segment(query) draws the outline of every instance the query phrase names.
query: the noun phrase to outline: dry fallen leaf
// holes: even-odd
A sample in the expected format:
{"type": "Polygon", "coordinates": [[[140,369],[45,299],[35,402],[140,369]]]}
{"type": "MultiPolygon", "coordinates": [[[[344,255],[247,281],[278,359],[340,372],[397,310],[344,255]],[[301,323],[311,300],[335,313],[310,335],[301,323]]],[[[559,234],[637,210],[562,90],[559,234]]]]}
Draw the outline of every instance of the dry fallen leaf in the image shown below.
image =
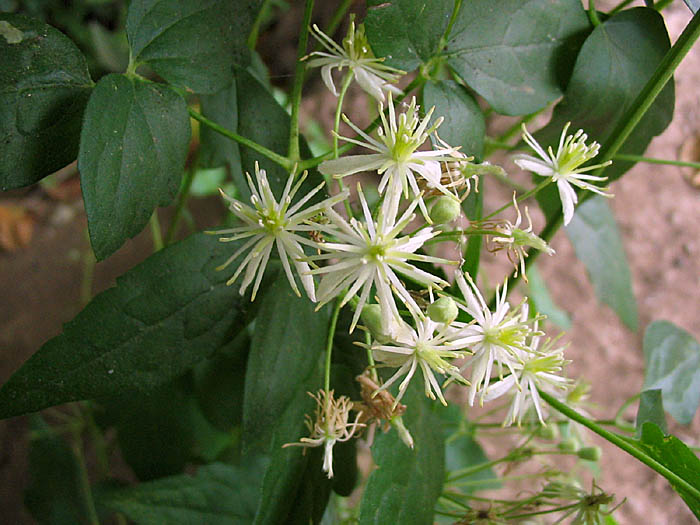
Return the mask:
{"type": "Polygon", "coordinates": [[[0,204],[0,249],[5,251],[12,252],[27,246],[30,242],[33,234],[35,222],[34,218],[22,207],[13,205],[4,205],[0,204]]]}

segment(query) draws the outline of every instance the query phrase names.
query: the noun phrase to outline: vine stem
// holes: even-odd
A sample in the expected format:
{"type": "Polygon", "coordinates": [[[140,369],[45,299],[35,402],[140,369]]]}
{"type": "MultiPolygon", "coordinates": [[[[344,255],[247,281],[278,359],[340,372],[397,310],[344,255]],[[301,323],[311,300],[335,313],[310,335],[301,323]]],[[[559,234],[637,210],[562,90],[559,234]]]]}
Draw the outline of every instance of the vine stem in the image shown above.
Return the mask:
{"type": "Polygon", "coordinates": [[[650,164],[668,165],[700,169],[700,162],[683,161],[670,159],[660,159],[628,154],[619,154],[619,153],[614,156],[613,160],[625,161],[649,163],[650,164]]]}
{"type": "MultiPolygon", "coordinates": [[[[534,195],[550,184],[552,180],[549,176],[539,184],[518,197],[517,198],[517,202],[520,202],[534,195]]],[[[510,201],[495,211],[491,213],[482,219],[480,220],[487,220],[513,206],[513,202],[510,201]]]]}
{"type": "Polygon", "coordinates": [[[292,169],[294,163],[288,158],[278,154],[271,150],[216,123],[191,108],[187,108],[191,117],[220,134],[245,146],[259,153],[288,170],[292,169]]]}
{"type": "Polygon", "coordinates": [[[302,59],[304,58],[308,44],[308,36],[312,13],[314,4],[314,0],[306,0],[305,5],[304,15],[300,32],[297,53],[297,58],[294,81],[290,98],[292,103],[291,110],[288,158],[293,164],[297,164],[301,160],[299,140],[300,136],[299,131],[299,109],[300,105],[306,65],[302,59]]]}
{"type": "MultiPolygon", "coordinates": [[[[330,394],[330,382],[331,360],[333,345],[337,324],[337,322],[341,308],[342,302],[341,298],[338,298],[335,303],[330,322],[327,340],[326,351],[324,375],[324,389],[327,394],[330,394]]],[[[328,395],[327,399],[330,399],[328,395]]]]}
{"type": "MultiPolygon", "coordinates": [[[[612,160],[673,74],[675,70],[696,41],[700,36],[700,10],[693,17],[677,40],[664,57],[654,73],[613,131],[601,154],[601,163],[612,160]]],[[[558,210],[548,220],[539,236],[548,243],[562,224],[562,211],[558,210]]],[[[526,270],[535,262],[541,251],[536,250],[530,250],[525,264],[526,270]]],[[[515,273],[509,277],[510,284],[509,290],[513,290],[522,273],[515,273]]],[[[583,194],[579,204],[591,196],[591,191],[583,194]]],[[[600,176],[605,168],[600,168],[592,174],[600,176]]],[[[489,303],[490,308],[495,305],[495,294],[489,303]]]]}
{"type": "Polygon", "coordinates": [[[175,212],[172,220],[168,228],[165,238],[165,246],[171,244],[177,231],[180,219],[181,219],[183,210],[188,199],[191,188],[197,168],[196,158],[189,169],[185,171],[185,177],[183,187],[178,197],[175,212]]]}
{"type": "Polygon", "coordinates": [[[603,428],[599,425],[579,413],[545,392],[538,390],[542,399],[555,409],[570,419],[581,424],[634,457],[664,477],[673,484],[692,495],[696,498],[700,499],[700,490],[692,486],[688,482],[629,442],[622,437],[603,428]]]}
{"type": "Polygon", "coordinates": [[[160,224],[157,213],[155,209],[150,219],[150,225],[153,241],[153,249],[154,253],[160,251],[164,246],[162,234],[160,224]]]}

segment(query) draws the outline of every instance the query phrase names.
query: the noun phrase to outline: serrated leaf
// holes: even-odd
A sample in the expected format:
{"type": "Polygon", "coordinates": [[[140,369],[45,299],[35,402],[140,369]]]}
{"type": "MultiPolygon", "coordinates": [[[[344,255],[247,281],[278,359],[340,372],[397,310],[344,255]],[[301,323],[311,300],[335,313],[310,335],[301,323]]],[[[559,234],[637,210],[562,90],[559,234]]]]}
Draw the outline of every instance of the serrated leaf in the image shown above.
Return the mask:
{"type": "Polygon", "coordinates": [[[367,15],[364,22],[368,39],[376,56],[385,58],[388,65],[408,71],[415,69],[422,63],[428,62],[437,53],[440,41],[447,27],[454,5],[453,0],[396,0],[392,2],[384,2],[380,0],[369,0],[367,15]]]}
{"type": "Polygon", "coordinates": [[[546,282],[542,277],[536,265],[531,265],[527,272],[528,281],[529,299],[532,303],[536,312],[547,316],[547,320],[553,323],[562,329],[567,330],[571,328],[571,320],[568,313],[555,304],[549,292],[546,282]]]}
{"type": "Polygon", "coordinates": [[[700,345],[691,334],[667,321],[655,321],[646,328],[643,344],[645,362],[645,373],[644,390],[658,389],[662,391],[664,408],[681,424],[690,424],[700,403],[700,345]]]}
{"type": "Polygon", "coordinates": [[[215,93],[230,83],[233,65],[246,65],[250,59],[246,42],[260,0],[193,0],[186,2],[175,0],[133,0],[129,7],[126,24],[133,64],[145,63],[168,82],[199,93],[215,93]]]}
{"type": "Polygon", "coordinates": [[[440,420],[433,410],[434,402],[428,399],[415,380],[407,391],[405,402],[408,407],[403,419],[415,442],[414,449],[408,448],[398,437],[393,429],[376,437],[372,450],[373,457],[377,467],[370,475],[360,507],[360,525],[395,523],[411,525],[433,524],[433,508],[442,490],[444,478],[444,440],[439,430],[440,420]]]}
{"type": "Polygon", "coordinates": [[[0,57],[0,159],[0,189],[5,190],[32,184],[73,161],[77,155],[83,112],[93,84],[90,77],[85,59],[73,42],[58,30],[37,20],[14,14],[0,13],[0,57]]]}
{"type": "Polygon", "coordinates": [[[637,308],[631,284],[631,277],[620,234],[613,214],[604,197],[596,196],[585,201],[578,207],[572,220],[566,228],[566,232],[574,247],[577,257],[584,263],[598,299],[612,308],[627,327],[634,331],[638,327],[637,308]]]}
{"type": "MultiPolygon", "coordinates": [[[[535,135],[544,147],[548,145],[556,146],[563,127],[570,120],[572,132],[581,127],[594,140],[604,145],[621,118],[630,107],[671,46],[662,15],[653,9],[635,8],[617,14],[600,24],[585,41],[577,58],[571,78],[564,97],[555,108],[550,123],[535,135]]],[[[622,147],[618,153],[641,155],[653,137],[661,133],[671,121],[674,108],[674,86],[671,80],[662,91],[622,147]]],[[[604,171],[610,182],[617,179],[634,165],[629,162],[616,161],[604,171]]],[[[553,188],[549,192],[553,197],[556,193],[553,188]]]]}
{"type": "Polygon", "coordinates": [[[121,513],[137,524],[146,524],[181,525],[199,523],[215,525],[246,525],[251,523],[258,501],[261,478],[265,463],[262,459],[253,459],[240,466],[234,466],[217,463],[201,467],[194,476],[180,475],[140,484],[132,487],[102,490],[97,496],[98,502],[109,509],[121,513]]]}
{"type": "Polygon", "coordinates": [[[117,286],[100,294],[72,321],[65,325],[63,333],[45,344],[0,388],[0,417],[4,418],[38,410],[70,401],[110,396],[133,390],[146,391],[180,375],[200,360],[210,355],[230,339],[239,313],[240,298],[237,288],[224,285],[229,273],[214,270],[236,247],[220,243],[212,235],[196,234],[155,254],[117,280],[117,286]]]}
{"type": "Polygon", "coordinates": [[[46,423],[40,415],[34,415],[30,421],[29,471],[31,480],[25,492],[25,504],[38,523],[56,525],[69,525],[86,522],[89,514],[86,508],[80,478],[80,472],[76,456],[63,438],[57,435],[46,423]]]}
{"type": "Polygon", "coordinates": [[[580,38],[590,26],[579,0],[471,0],[463,3],[451,31],[445,53],[448,58],[448,63],[467,84],[488,101],[497,112],[509,115],[528,114],[541,109],[561,95],[579,46],[580,38]]]}
{"type": "Polygon", "coordinates": [[[425,112],[434,106],[433,121],[443,116],[444,120],[438,130],[440,138],[452,146],[461,146],[461,152],[469,156],[474,156],[478,160],[482,157],[486,128],[484,116],[477,103],[464,87],[454,81],[444,80],[445,81],[429,82],[424,86],[423,95],[423,105],[425,112]]]}
{"type": "Polygon", "coordinates": [[[177,192],[182,175],[190,137],[190,126],[185,100],[168,87],[114,74],[102,78],[93,91],[85,113],[85,124],[82,131],[78,162],[91,242],[97,259],[102,260],[118,249],[127,239],[139,233],[148,221],[156,207],[169,204],[177,192]]]}
{"type": "MultiPolygon", "coordinates": [[[[700,459],[680,440],[674,436],[665,436],[659,427],[653,423],[647,422],[642,425],[642,435],[640,443],[643,449],[656,460],[683,479],[696,489],[700,491],[700,459]]],[[[680,486],[671,482],[672,486],[685,502],[696,517],[700,520],[700,499],[680,486]]]]}
{"type": "Polygon", "coordinates": [[[635,425],[637,438],[641,438],[642,428],[644,423],[649,422],[653,423],[659,427],[665,435],[667,428],[662,399],[662,393],[660,389],[649,389],[641,392],[639,405],[635,425]]]}

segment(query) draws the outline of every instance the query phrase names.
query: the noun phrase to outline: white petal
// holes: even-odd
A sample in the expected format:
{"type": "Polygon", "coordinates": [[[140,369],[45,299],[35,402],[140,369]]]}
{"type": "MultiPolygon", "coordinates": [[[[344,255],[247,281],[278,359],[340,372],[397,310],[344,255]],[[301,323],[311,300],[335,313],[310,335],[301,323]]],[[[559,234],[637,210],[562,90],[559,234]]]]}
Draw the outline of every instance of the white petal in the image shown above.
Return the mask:
{"type": "Polygon", "coordinates": [[[382,154],[369,154],[367,155],[354,155],[342,157],[338,159],[329,160],[322,162],[319,166],[319,170],[322,174],[331,175],[342,177],[364,171],[370,171],[378,169],[384,162],[386,156],[382,154]]]}

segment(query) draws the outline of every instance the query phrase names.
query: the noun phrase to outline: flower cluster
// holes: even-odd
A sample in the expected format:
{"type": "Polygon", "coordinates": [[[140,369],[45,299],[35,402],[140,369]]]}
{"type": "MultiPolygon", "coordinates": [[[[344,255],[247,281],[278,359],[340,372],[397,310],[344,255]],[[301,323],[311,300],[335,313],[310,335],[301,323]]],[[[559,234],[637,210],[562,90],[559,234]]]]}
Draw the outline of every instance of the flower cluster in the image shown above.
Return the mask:
{"type": "MultiPolygon", "coordinates": [[[[423,113],[413,97],[408,104],[394,105],[398,73],[373,56],[362,30],[353,24],[341,47],[314,26],[315,35],[326,49],[307,56],[308,67],[321,66],[323,82],[336,94],[331,71],[347,67],[359,84],[377,100],[381,123],[374,137],[342,116],[356,136],[339,138],[370,151],[320,162],[320,173],[340,179],[362,172],[374,173],[379,200],[372,204],[357,183],[357,210],[352,210],[347,189],[320,200],[323,182],[295,201],[308,175],[291,172],[278,200],[272,190],[265,171],[255,164],[255,180],[249,175],[250,205],[223,194],[241,225],[218,233],[222,242],[239,242],[239,248],[219,267],[223,269],[242,257],[228,284],[242,276],[241,295],[252,285],[252,301],[257,295],[268,260],[276,252],[292,289],[299,296],[298,281],[318,309],[336,299],[338,309],[350,304],[354,311],[349,331],[359,326],[371,335],[364,345],[368,353],[368,373],[360,377],[363,401],[354,402],[344,396],[336,399],[328,388],[313,396],[317,404],[315,418],[307,421],[310,435],[294,445],[324,448],[324,471],[333,476],[332,450],[335,443],[356,437],[364,425],[383,420],[398,430],[403,441],[411,447],[414,442],[400,417],[407,408],[400,403],[414,377],[421,377],[426,397],[447,404],[444,388],[453,383],[466,386],[468,403],[483,403],[507,395],[512,399],[503,425],[520,424],[528,411],[544,425],[546,413],[538,391],[563,397],[572,384],[564,375],[563,349],[539,330],[540,315],[531,313],[526,299],[513,307],[508,301],[508,280],[496,289],[493,307],[488,304],[472,277],[458,268],[454,277],[460,297],[445,293],[449,283],[439,269],[460,264],[434,254],[432,244],[468,234],[488,236],[492,252],[503,248],[523,277],[528,250],[539,250],[551,255],[555,252],[535,232],[526,206],[527,227],[514,196],[515,220],[472,221],[469,230],[451,230],[451,223],[461,214],[461,203],[481,175],[504,172],[499,166],[471,164],[471,158],[438,138],[436,131],[444,118],[433,119],[434,107],[423,113]],[[377,375],[377,368],[392,368],[383,383],[377,375]],[[345,200],[347,215],[333,208],[345,200]],[[352,423],[349,414],[354,405],[359,413],[352,423]],[[415,217],[418,209],[425,222],[415,217]],[[388,390],[396,387],[396,398],[388,390]]],[[[577,197],[571,185],[606,195],[605,190],[588,182],[605,179],[584,173],[607,164],[580,167],[598,154],[599,144],[585,145],[586,135],[580,130],[569,137],[565,126],[555,155],[551,147],[545,151],[523,127],[524,139],[541,158],[518,154],[516,164],[555,181],[561,196],[565,223],[570,222],[577,197]]]]}

